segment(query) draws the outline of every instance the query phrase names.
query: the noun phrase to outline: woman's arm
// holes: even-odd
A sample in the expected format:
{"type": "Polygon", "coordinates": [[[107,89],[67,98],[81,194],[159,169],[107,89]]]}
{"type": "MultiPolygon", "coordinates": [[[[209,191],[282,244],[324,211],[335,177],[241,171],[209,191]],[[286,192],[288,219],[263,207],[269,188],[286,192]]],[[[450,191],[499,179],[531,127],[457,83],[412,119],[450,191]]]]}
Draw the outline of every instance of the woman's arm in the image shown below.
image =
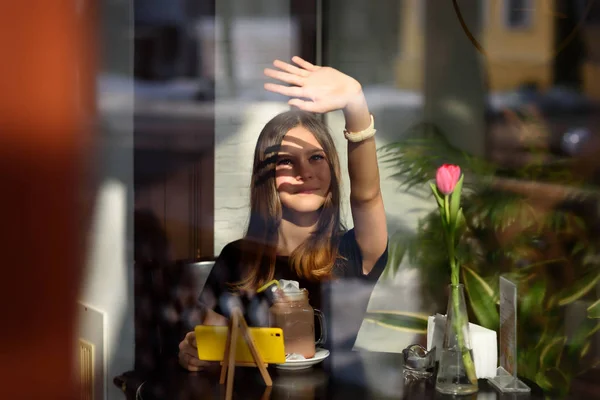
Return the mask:
{"type": "MultiPolygon", "coordinates": [[[[349,133],[362,131],[370,126],[371,116],[359,81],[332,68],[316,66],[298,57],[292,59],[296,66],[277,60],[272,64],[280,70],[266,69],[264,75],[295,86],[286,86],[270,83],[265,84],[265,89],[291,97],[289,104],[310,112],[324,113],[342,109],[346,120],[346,129],[349,133]]],[[[361,251],[363,262],[363,272],[368,274],[387,247],[387,229],[385,212],[381,195],[375,142],[373,137],[356,143],[348,141],[348,166],[351,185],[351,205],[356,239],[361,251]]]]}
{"type": "MultiPolygon", "coordinates": [[[[368,274],[387,247],[388,235],[385,211],[380,188],[380,180],[374,136],[359,142],[348,141],[348,167],[351,189],[350,198],[351,208],[354,224],[355,236],[361,252],[363,261],[363,273],[368,274]]],[[[358,94],[353,98],[343,110],[346,121],[346,131],[351,132],[359,132],[368,128],[371,123],[371,118],[367,104],[361,89],[358,94]]]]}

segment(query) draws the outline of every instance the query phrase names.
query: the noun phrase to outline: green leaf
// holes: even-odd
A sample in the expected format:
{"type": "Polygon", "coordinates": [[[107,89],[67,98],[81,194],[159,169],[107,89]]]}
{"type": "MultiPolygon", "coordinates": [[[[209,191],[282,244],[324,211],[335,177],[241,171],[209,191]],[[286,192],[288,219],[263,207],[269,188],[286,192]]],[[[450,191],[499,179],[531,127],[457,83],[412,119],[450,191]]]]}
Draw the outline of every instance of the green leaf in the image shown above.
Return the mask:
{"type": "Polygon", "coordinates": [[[468,296],[471,307],[480,325],[496,331],[499,327],[499,315],[496,307],[495,300],[496,294],[490,285],[478,274],[470,268],[462,266],[462,277],[468,296]]]}
{"type": "Polygon", "coordinates": [[[558,305],[563,306],[571,303],[587,294],[591,289],[593,289],[600,280],[600,273],[596,272],[596,273],[589,274],[581,278],[573,285],[563,292],[558,296],[558,305]]]}
{"type": "Polygon", "coordinates": [[[545,324],[543,330],[542,334],[536,342],[534,349],[540,349],[544,343],[545,344],[549,339],[550,334],[551,335],[550,331],[554,332],[551,325],[549,324],[545,324]]]}
{"type": "Polygon", "coordinates": [[[582,356],[584,356],[587,351],[585,346],[589,347],[589,340],[600,328],[600,322],[588,319],[586,319],[578,326],[574,334],[568,339],[566,347],[567,360],[570,362],[570,367],[573,368],[580,364],[582,356]]]}
{"type": "Polygon", "coordinates": [[[405,332],[409,332],[421,334],[427,334],[427,329],[428,315],[424,314],[405,311],[367,311],[364,321],[374,323],[389,328],[405,332]]]}
{"type": "Polygon", "coordinates": [[[560,361],[561,355],[565,345],[567,338],[563,336],[559,336],[551,339],[543,348],[540,354],[540,366],[548,368],[549,367],[557,367],[560,361]]]}
{"type": "Polygon", "coordinates": [[[600,299],[598,299],[598,300],[587,308],[587,314],[588,318],[591,318],[596,319],[600,318],[600,299]]]}
{"type": "Polygon", "coordinates": [[[591,342],[590,340],[586,341],[584,345],[583,345],[580,353],[579,356],[580,359],[584,358],[588,353],[590,348],[591,342]]]}
{"type": "Polygon", "coordinates": [[[539,354],[536,349],[532,348],[518,348],[517,357],[518,372],[519,376],[528,378],[532,380],[535,379],[535,376],[538,371],[539,354]]]}
{"type": "Polygon", "coordinates": [[[520,294],[519,311],[522,315],[531,316],[535,315],[540,316],[544,316],[543,304],[546,294],[546,280],[537,280],[530,285],[527,289],[523,290],[520,294]]]}
{"type": "Polygon", "coordinates": [[[520,268],[520,272],[523,272],[529,274],[536,271],[535,270],[541,269],[538,267],[545,266],[551,264],[555,264],[561,262],[568,262],[568,259],[567,259],[563,257],[558,257],[560,258],[555,258],[544,260],[538,262],[534,262],[520,268]]]}
{"type": "Polygon", "coordinates": [[[435,197],[438,205],[441,208],[445,207],[444,206],[444,200],[439,193],[439,192],[436,185],[432,182],[430,182],[430,186],[435,197]]]}
{"type": "Polygon", "coordinates": [[[567,342],[564,360],[560,366],[563,370],[577,374],[581,371],[589,367],[595,360],[597,353],[594,348],[596,337],[594,336],[600,329],[600,322],[595,322],[595,325],[590,324],[591,320],[587,320],[580,325],[577,330],[567,342]]]}
{"type": "Polygon", "coordinates": [[[554,367],[539,370],[535,377],[535,383],[539,386],[546,392],[561,397],[565,396],[568,392],[570,380],[562,371],[554,367]]]}
{"type": "Polygon", "coordinates": [[[578,254],[580,252],[585,249],[586,246],[584,242],[578,242],[573,248],[571,252],[571,255],[574,256],[578,254]]]}
{"type": "Polygon", "coordinates": [[[461,175],[451,195],[450,202],[450,210],[451,226],[456,226],[456,221],[458,217],[458,211],[460,207],[461,193],[463,184],[464,174],[461,175]]]}

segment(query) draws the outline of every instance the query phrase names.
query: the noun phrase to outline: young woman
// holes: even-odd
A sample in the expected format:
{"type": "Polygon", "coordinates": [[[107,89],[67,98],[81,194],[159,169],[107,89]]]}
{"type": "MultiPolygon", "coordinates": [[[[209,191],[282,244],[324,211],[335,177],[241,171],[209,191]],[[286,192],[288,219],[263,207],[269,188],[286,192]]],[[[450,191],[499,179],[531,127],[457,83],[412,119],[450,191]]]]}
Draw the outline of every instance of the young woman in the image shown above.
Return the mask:
{"type": "MultiPolygon", "coordinates": [[[[284,84],[266,83],[265,90],[291,97],[288,103],[296,109],[277,115],[262,130],[255,149],[251,186],[250,219],[245,238],[226,245],[212,270],[199,299],[205,309],[204,324],[212,325],[227,324],[219,305],[220,294],[227,291],[250,295],[263,284],[273,279],[299,280],[301,287],[308,289],[312,307],[321,308],[321,282],[346,278],[368,281],[372,288],[386,266],[388,236],[377,161],[373,122],[359,81],[332,68],[316,66],[298,57],[293,57],[294,65],[277,60],[273,64],[277,69],[265,69],[265,75],[284,84]],[[350,199],[354,228],[346,232],[340,220],[340,170],[338,156],[327,127],[314,113],[325,113],[342,109],[346,122],[344,134],[348,141],[348,169],[351,183],[350,199]]],[[[197,371],[208,364],[198,359],[194,334],[190,331],[180,344],[179,363],[190,371],[197,371]]]]}

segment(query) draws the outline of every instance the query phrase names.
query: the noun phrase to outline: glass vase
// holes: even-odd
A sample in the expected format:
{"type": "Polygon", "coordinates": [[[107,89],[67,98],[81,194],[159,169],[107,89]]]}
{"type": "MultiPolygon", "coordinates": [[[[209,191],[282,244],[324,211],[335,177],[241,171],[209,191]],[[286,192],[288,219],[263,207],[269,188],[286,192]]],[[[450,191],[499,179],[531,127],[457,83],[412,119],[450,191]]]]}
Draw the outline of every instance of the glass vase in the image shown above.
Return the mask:
{"type": "Polygon", "coordinates": [[[441,351],[436,383],[436,390],[444,394],[459,395],[468,395],[478,391],[478,386],[473,357],[470,335],[468,317],[464,293],[464,285],[449,285],[449,297],[443,345],[441,351]]]}

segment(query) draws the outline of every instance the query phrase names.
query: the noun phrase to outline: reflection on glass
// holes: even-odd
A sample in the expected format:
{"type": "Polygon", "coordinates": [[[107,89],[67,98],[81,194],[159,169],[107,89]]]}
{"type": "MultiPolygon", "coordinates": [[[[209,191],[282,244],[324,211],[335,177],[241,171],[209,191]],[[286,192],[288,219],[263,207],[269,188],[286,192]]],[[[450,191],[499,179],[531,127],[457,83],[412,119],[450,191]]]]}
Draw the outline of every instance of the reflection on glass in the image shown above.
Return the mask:
{"type": "MultiPolygon", "coordinates": [[[[600,98],[600,7],[587,0],[460,1],[442,4],[429,0],[383,1],[374,5],[364,0],[333,0],[323,3],[322,25],[317,24],[326,63],[360,80],[377,123],[383,193],[390,236],[390,262],[369,303],[368,319],[364,321],[355,347],[368,350],[401,352],[407,345],[424,342],[428,315],[444,311],[447,300],[447,258],[438,216],[427,196],[427,185],[441,162],[460,164],[469,175],[462,201],[466,225],[458,248],[471,321],[497,331],[497,275],[508,274],[519,286],[519,369],[523,378],[552,394],[574,393],[593,383],[599,361],[598,298],[600,245],[598,204],[600,179],[598,102],[600,98]]],[[[128,81],[135,89],[135,192],[135,209],[147,210],[163,223],[174,259],[212,258],[225,244],[240,237],[247,217],[249,167],[257,134],[270,117],[289,108],[282,99],[263,90],[262,70],[275,58],[287,60],[306,46],[301,16],[294,15],[292,2],[266,1],[173,2],[136,1],[134,78],[106,77],[112,89],[128,81]]],[[[303,376],[282,376],[282,386],[273,388],[312,397],[313,389],[301,385],[303,376]]],[[[325,119],[342,150],[343,117],[333,114],[325,119]]],[[[104,105],[121,112],[123,96],[115,95],[104,105]]],[[[111,70],[127,70],[128,65],[115,65],[111,70]]]]}
{"type": "MultiPolygon", "coordinates": [[[[396,232],[389,241],[399,256],[388,269],[386,285],[400,285],[416,295],[404,296],[381,284],[376,288],[372,308],[377,310],[376,318],[364,324],[358,341],[362,347],[377,349],[371,338],[387,334],[386,346],[409,345],[418,331],[420,317],[409,318],[410,313],[443,311],[447,297],[445,276],[447,263],[439,217],[433,210],[421,208],[422,190],[433,177],[435,168],[445,161],[462,165],[471,176],[463,200],[467,227],[461,239],[459,257],[465,268],[461,278],[467,289],[467,301],[474,323],[498,330],[495,300],[498,289],[497,274],[507,273],[519,282],[519,373],[549,393],[563,394],[589,385],[600,361],[597,313],[599,275],[598,256],[598,202],[600,178],[598,119],[600,92],[600,50],[597,39],[600,8],[589,1],[485,1],[480,14],[467,8],[467,2],[457,0],[458,12],[451,5],[432,8],[406,0],[398,11],[399,32],[393,84],[377,82],[386,89],[385,109],[394,109],[389,121],[390,140],[379,137],[384,164],[383,173],[391,175],[389,192],[383,182],[387,213],[392,216],[390,232],[396,232]],[[480,116],[486,121],[482,129],[466,132],[429,111],[433,101],[457,121],[480,116]],[[472,62],[480,63],[485,75],[485,92],[479,92],[481,111],[464,99],[463,93],[474,90],[472,62]],[[444,65],[443,74],[434,81],[428,73],[434,64],[444,65]],[[485,146],[480,155],[471,151],[469,145],[483,138],[485,146]],[[410,109],[424,108],[424,116],[411,121],[410,109]],[[430,45],[440,49],[429,59],[430,45]],[[450,88],[444,93],[435,91],[442,84],[450,88]],[[432,98],[430,93],[443,93],[445,98],[432,98]],[[397,191],[391,186],[400,184],[407,190],[397,191]],[[419,23],[419,16],[426,13],[425,24],[419,23]],[[468,112],[457,112],[457,105],[467,108],[468,112]],[[475,18],[477,14],[485,17],[485,24],[475,18]],[[465,25],[455,25],[458,17],[465,25]]],[[[337,47],[336,52],[358,57],[360,47],[337,47]]]]}

